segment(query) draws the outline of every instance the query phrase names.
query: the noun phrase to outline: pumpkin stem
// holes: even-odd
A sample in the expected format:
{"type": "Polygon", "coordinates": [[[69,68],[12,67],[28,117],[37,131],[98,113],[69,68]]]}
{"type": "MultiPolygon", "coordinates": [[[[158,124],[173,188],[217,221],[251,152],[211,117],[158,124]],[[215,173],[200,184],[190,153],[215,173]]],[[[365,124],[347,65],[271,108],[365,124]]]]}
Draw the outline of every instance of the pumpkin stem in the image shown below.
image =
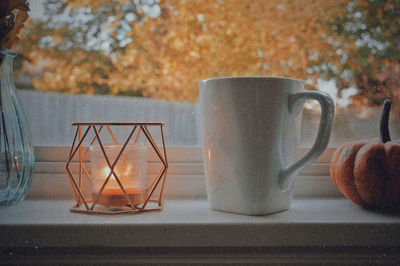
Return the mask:
{"type": "Polygon", "coordinates": [[[382,112],[380,123],[380,139],[382,143],[387,143],[385,142],[391,141],[391,139],[389,131],[389,125],[388,125],[390,110],[392,101],[390,98],[386,98],[384,102],[384,106],[382,112]]]}

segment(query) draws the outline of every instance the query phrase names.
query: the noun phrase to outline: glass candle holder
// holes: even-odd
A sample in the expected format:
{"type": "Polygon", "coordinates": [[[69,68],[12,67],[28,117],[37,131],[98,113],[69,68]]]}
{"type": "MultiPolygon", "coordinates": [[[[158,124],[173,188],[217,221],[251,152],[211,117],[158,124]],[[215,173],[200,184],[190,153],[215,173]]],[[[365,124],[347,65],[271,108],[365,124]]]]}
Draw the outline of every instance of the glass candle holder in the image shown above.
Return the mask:
{"type": "MultiPolygon", "coordinates": [[[[114,173],[112,173],[100,146],[90,145],[90,164],[93,181],[92,184],[92,199],[96,200],[100,191],[107,179],[109,179],[101,193],[97,203],[104,206],[122,206],[130,204],[127,197],[128,196],[134,205],[144,203],[147,197],[147,161],[148,145],[144,144],[130,144],[125,147],[114,167],[114,173]],[[121,186],[125,189],[126,195],[121,188],[121,186]],[[117,177],[120,183],[117,182],[117,177]]],[[[112,166],[121,150],[123,145],[104,145],[104,150],[109,161],[112,166]]]]}

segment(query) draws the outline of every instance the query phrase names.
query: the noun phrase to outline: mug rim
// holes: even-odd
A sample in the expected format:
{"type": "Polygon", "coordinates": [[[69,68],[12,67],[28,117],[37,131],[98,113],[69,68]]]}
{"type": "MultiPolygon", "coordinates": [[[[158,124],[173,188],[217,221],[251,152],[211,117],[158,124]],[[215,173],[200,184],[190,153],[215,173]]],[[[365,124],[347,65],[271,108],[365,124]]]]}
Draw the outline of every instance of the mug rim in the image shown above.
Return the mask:
{"type": "Polygon", "coordinates": [[[276,80],[287,80],[296,81],[304,84],[305,82],[304,80],[293,78],[288,77],[272,76],[233,76],[229,77],[218,77],[201,80],[201,83],[205,82],[221,80],[225,80],[240,79],[244,80],[247,79],[257,79],[276,80]]]}

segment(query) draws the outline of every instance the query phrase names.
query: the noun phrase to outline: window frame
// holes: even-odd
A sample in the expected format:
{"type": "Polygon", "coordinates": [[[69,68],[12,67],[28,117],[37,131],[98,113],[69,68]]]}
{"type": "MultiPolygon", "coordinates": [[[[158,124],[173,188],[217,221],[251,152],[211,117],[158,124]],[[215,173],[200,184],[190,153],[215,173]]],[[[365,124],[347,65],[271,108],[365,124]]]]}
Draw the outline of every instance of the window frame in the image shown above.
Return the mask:
{"type": "MultiPolygon", "coordinates": [[[[165,198],[169,199],[176,198],[206,198],[206,193],[202,155],[201,147],[198,146],[194,147],[167,147],[168,165],[169,164],[166,182],[165,198]]],[[[32,186],[28,195],[28,199],[73,199],[73,194],[71,185],[68,179],[65,167],[67,160],[70,147],[64,146],[35,146],[35,156],[36,158],[35,169],[32,186]]],[[[332,182],[329,171],[329,162],[335,148],[327,148],[316,160],[316,161],[302,171],[295,179],[294,192],[294,197],[332,197],[341,196],[341,194],[332,182]]],[[[149,172],[151,173],[157,169],[156,164],[157,159],[154,154],[150,153],[148,158],[149,166],[149,172]]],[[[299,148],[299,156],[305,154],[310,148],[299,148]]]]}

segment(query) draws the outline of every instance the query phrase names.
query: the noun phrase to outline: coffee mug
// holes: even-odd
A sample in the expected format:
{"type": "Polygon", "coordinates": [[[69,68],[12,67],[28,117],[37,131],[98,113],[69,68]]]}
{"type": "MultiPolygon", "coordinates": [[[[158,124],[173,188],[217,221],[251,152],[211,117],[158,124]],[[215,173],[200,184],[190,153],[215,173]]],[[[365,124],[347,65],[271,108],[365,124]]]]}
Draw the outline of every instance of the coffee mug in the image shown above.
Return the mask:
{"type": "Polygon", "coordinates": [[[201,81],[199,86],[203,149],[203,154],[207,194],[210,207],[216,210],[249,215],[265,215],[289,209],[292,196],[294,178],[301,170],[311,164],[324,150],[328,145],[334,117],[334,104],[332,99],[327,93],[316,91],[303,91],[304,84],[301,80],[288,78],[274,77],[227,77],[209,79],[201,81]],[[303,157],[296,161],[297,150],[299,142],[300,124],[300,115],[304,102],[310,99],[318,101],[321,107],[321,115],[319,127],[316,139],[312,147],[303,157]]]}

